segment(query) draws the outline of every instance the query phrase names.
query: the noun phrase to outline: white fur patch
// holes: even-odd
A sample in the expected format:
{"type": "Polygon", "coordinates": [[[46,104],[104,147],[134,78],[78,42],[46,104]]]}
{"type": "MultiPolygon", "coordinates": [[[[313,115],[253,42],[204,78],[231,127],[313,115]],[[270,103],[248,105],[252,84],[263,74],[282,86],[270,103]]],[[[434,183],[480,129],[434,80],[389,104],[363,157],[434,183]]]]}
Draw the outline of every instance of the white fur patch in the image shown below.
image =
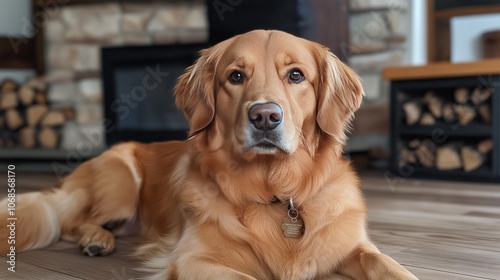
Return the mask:
{"type": "Polygon", "coordinates": [[[178,161],[174,169],[170,178],[170,183],[175,186],[181,185],[181,181],[182,182],[186,179],[187,175],[188,167],[190,163],[189,154],[184,154],[186,155],[181,156],[178,161]]]}
{"type": "Polygon", "coordinates": [[[142,182],[142,178],[141,178],[133,160],[129,157],[127,158],[125,158],[124,162],[126,163],[130,170],[134,179],[134,181],[137,187],[137,190],[139,190],[141,186],[142,182]]]}
{"type": "Polygon", "coordinates": [[[38,239],[34,240],[34,242],[26,246],[25,250],[41,248],[45,247],[55,242],[59,239],[60,235],[60,229],[61,227],[57,216],[57,212],[45,201],[39,201],[40,205],[43,210],[36,214],[40,217],[37,221],[37,226],[39,230],[38,234],[38,239]]]}
{"type": "MultiPolygon", "coordinates": [[[[191,278],[183,278],[181,277],[189,275],[189,268],[190,260],[195,258],[206,249],[195,235],[191,225],[187,224],[179,241],[173,236],[167,236],[157,243],[154,243],[158,249],[154,256],[145,262],[143,267],[138,270],[151,274],[144,279],[151,280],[169,280],[170,271],[169,270],[170,265],[177,264],[177,270],[180,276],[179,279],[193,279],[191,278]],[[180,265],[182,264],[187,264],[187,267],[180,265]]],[[[144,247],[143,250],[153,249],[152,245],[144,247]]]]}
{"type": "Polygon", "coordinates": [[[49,204],[56,208],[58,215],[59,220],[63,223],[67,220],[78,215],[80,213],[81,209],[79,201],[85,201],[87,198],[84,190],[77,190],[69,192],[64,189],[59,189],[53,194],[49,194],[47,198],[49,204]]]}
{"type": "Polygon", "coordinates": [[[135,163],[135,157],[133,153],[133,146],[129,144],[123,144],[121,145],[115,146],[112,151],[116,151],[117,156],[126,164],[130,171],[134,180],[134,182],[137,188],[137,191],[139,191],[142,183],[142,179],[135,163]]]}

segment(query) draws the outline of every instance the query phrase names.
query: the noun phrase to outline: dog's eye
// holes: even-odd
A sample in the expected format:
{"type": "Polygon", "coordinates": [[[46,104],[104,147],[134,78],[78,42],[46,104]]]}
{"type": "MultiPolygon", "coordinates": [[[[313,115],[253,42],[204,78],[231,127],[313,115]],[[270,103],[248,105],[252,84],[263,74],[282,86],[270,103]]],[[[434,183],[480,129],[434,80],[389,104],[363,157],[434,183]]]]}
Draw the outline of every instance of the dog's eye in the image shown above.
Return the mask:
{"type": "Polygon", "coordinates": [[[228,79],[230,83],[235,85],[240,84],[242,84],[244,80],[244,74],[239,71],[234,71],[229,75],[228,79]]]}
{"type": "Polygon", "coordinates": [[[293,83],[299,83],[303,81],[305,77],[301,71],[297,69],[293,69],[289,72],[288,77],[289,81],[293,83]]]}

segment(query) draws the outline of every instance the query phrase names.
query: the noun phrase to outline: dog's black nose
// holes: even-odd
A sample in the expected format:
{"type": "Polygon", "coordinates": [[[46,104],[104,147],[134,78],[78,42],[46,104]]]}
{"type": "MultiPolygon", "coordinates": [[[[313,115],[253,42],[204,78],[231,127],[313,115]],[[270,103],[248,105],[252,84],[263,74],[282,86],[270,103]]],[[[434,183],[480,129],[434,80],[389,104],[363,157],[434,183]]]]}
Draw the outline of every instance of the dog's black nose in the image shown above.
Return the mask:
{"type": "Polygon", "coordinates": [[[271,102],[261,104],[256,104],[250,107],[248,114],[249,119],[256,129],[267,131],[265,130],[272,130],[276,128],[282,121],[283,117],[283,110],[278,104],[271,102]]]}

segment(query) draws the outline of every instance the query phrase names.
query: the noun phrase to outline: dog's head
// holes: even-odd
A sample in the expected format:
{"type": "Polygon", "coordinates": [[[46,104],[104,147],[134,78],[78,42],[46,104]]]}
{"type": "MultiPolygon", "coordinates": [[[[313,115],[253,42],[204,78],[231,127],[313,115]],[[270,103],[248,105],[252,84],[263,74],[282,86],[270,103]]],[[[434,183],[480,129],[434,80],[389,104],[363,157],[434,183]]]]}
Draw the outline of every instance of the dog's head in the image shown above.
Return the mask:
{"type": "Polygon", "coordinates": [[[299,146],[310,150],[313,142],[318,142],[321,136],[326,136],[341,144],[345,141],[345,131],[354,112],[360,106],[363,92],[358,76],[339,60],[336,56],[320,45],[283,32],[258,30],[247,33],[222,42],[209,49],[202,51],[200,59],[180,77],[176,90],[176,105],[184,112],[190,123],[190,136],[205,134],[210,148],[230,147],[234,152],[243,154],[248,152],[257,154],[294,153],[299,146]]]}

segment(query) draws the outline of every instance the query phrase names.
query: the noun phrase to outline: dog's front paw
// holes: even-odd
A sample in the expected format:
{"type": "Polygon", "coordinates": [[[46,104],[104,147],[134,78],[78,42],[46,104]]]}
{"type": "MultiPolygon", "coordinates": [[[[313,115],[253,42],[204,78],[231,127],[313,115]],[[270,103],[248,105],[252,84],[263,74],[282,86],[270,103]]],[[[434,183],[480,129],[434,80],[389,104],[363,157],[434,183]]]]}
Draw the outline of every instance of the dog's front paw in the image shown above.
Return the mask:
{"type": "Polygon", "coordinates": [[[112,233],[106,230],[102,229],[103,230],[95,231],[91,232],[85,235],[80,239],[79,244],[81,247],[84,254],[89,256],[106,255],[110,253],[114,250],[115,244],[114,237],[112,233]]]}

